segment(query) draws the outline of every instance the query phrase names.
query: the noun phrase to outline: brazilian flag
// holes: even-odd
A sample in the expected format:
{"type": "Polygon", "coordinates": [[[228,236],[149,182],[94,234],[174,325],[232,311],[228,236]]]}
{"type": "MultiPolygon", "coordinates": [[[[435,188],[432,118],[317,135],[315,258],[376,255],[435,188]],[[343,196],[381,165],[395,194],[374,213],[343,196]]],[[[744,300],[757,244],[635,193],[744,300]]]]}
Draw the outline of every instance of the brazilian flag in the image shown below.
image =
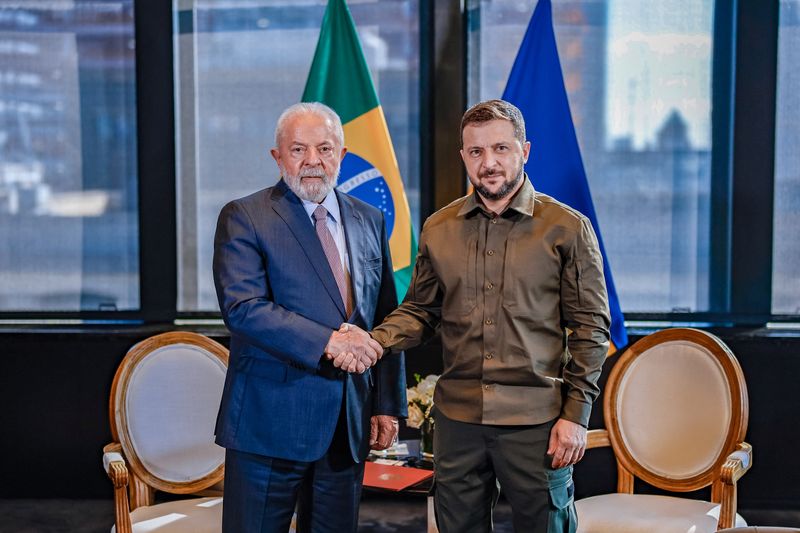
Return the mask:
{"type": "Polygon", "coordinates": [[[409,285],[417,246],[412,229],[409,209],[398,165],[383,112],[368,69],[352,17],[344,0],[329,0],[325,13],[315,54],[302,99],[305,103],[315,101],[326,104],[338,113],[342,121],[348,151],[342,162],[337,188],[383,210],[389,236],[398,300],[402,301],[409,285]]]}

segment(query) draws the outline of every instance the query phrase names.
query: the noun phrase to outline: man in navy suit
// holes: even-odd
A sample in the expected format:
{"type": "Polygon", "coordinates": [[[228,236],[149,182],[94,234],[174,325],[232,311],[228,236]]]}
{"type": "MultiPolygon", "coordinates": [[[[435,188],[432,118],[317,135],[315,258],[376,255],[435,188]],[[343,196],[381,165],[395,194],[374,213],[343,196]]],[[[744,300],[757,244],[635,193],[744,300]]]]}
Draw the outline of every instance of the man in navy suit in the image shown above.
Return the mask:
{"type": "Polygon", "coordinates": [[[370,448],[383,450],[396,439],[398,417],[406,416],[404,359],[401,354],[382,356],[382,348],[363,331],[377,325],[397,306],[386,228],[380,210],[334,189],[345,150],[341,121],[334,111],[318,102],[292,105],[279,118],[276,129],[276,147],[271,152],[281,173],[278,184],[227,204],[219,215],[214,248],[214,279],[222,315],[231,334],[229,366],[216,429],[217,443],[226,448],[225,493],[222,530],[226,532],[286,532],[296,507],[298,532],[356,532],[364,462],[370,448]]]}

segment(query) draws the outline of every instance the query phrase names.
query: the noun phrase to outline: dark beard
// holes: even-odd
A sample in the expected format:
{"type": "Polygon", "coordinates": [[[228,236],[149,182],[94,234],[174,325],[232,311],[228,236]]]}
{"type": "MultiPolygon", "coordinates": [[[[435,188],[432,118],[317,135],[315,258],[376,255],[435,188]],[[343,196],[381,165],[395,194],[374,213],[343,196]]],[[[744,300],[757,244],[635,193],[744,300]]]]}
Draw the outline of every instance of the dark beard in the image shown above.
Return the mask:
{"type": "Polygon", "coordinates": [[[491,193],[483,184],[475,187],[476,191],[484,198],[488,200],[495,201],[502,199],[509,195],[516,187],[519,183],[523,176],[524,172],[521,170],[513,181],[504,183],[497,192],[491,193]]]}

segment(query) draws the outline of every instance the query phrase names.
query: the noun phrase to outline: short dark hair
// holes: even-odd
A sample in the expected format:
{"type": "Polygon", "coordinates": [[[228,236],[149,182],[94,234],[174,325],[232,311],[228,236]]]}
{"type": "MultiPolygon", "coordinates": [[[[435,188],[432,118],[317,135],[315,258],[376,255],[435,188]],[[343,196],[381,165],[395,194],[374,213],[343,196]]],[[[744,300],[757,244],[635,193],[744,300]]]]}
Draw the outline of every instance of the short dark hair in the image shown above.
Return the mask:
{"type": "Polygon", "coordinates": [[[461,145],[463,148],[463,132],[466,126],[472,124],[479,124],[495,120],[506,120],[512,123],[515,138],[519,141],[522,146],[526,141],[525,124],[523,116],[520,110],[512,104],[503,100],[497,99],[492,99],[477,104],[471,107],[464,113],[461,123],[461,145]]]}

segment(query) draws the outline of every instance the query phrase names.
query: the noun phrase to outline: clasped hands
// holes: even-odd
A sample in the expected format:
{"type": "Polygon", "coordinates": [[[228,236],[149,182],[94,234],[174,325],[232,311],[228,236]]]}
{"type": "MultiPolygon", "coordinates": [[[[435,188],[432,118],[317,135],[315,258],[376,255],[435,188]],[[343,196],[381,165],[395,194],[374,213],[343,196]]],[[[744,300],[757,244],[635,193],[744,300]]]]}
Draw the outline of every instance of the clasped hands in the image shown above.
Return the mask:
{"type": "Polygon", "coordinates": [[[363,373],[377,362],[383,354],[383,347],[364,330],[352,324],[343,323],[338,331],[333,332],[325,349],[326,356],[333,364],[337,368],[350,373],[363,373]]]}

